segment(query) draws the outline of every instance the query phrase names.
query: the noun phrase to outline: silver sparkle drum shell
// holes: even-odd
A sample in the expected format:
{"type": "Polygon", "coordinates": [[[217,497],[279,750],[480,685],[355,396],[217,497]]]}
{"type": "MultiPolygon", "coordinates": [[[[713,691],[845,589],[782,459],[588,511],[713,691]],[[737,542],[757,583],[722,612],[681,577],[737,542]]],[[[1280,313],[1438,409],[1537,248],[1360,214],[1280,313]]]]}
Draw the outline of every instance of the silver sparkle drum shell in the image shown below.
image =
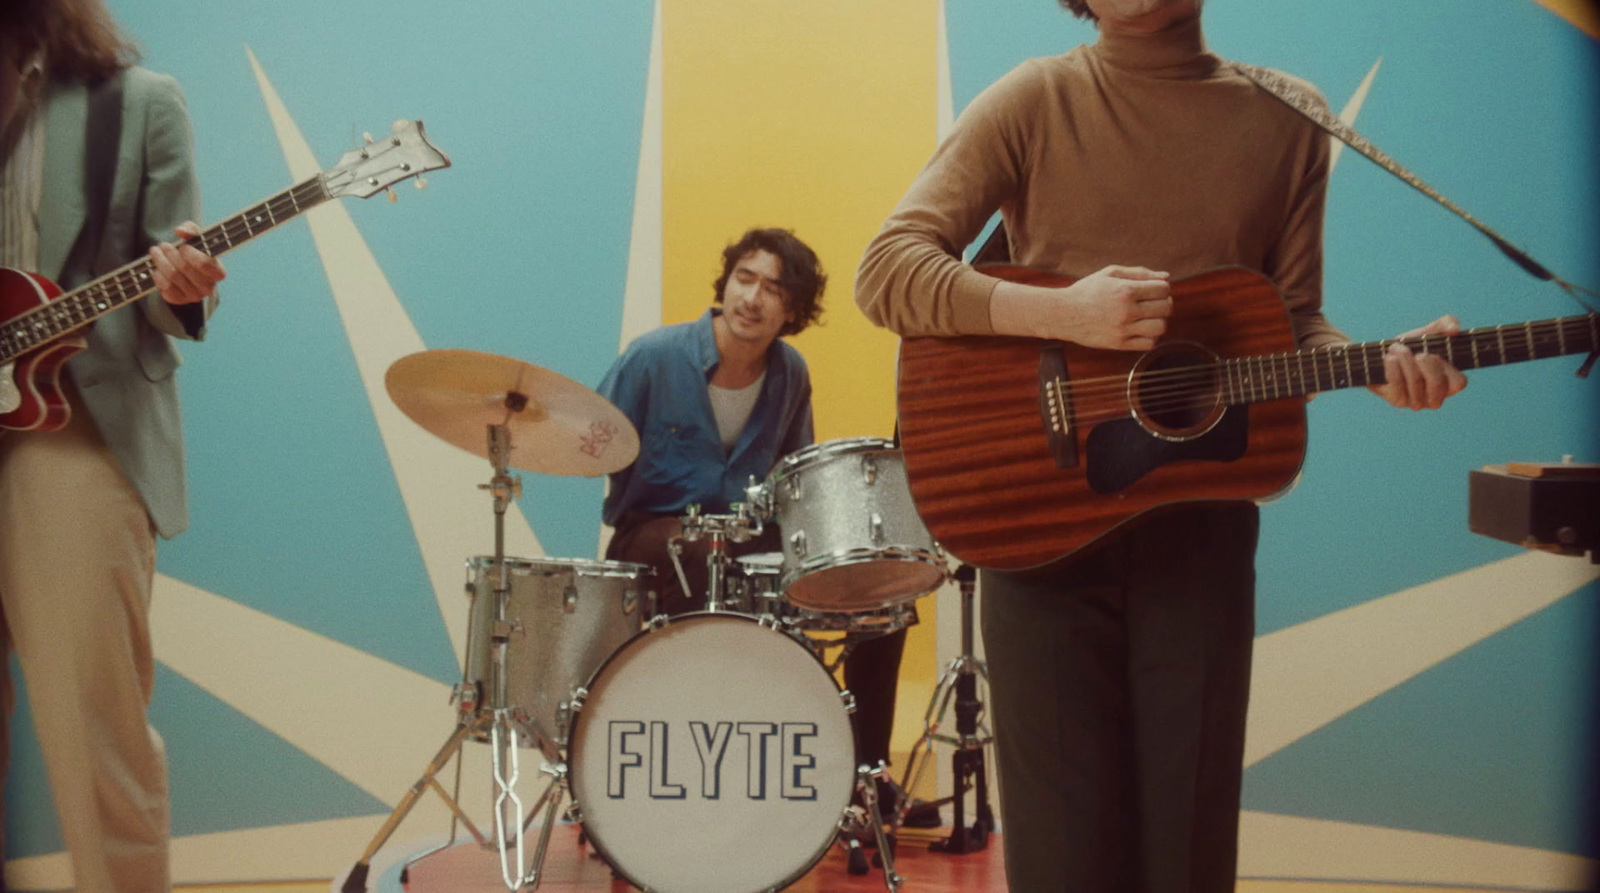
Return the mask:
{"type": "Polygon", "coordinates": [[[616,649],[639,631],[649,604],[652,570],[644,565],[619,562],[553,558],[545,559],[506,558],[509,581],[506,609],[507,637],[505,698],[497,703],[491,686],[493,653],[491,638],[495,619],[495,563],[491,556],[477,556],[468,561],[468,591],[473,597],[464,662],[463,684],[479,692],[475,710],[514,708],[521,747],[539,746],[550,758],[557,758],[566,733],[565,701],[572,690],[588,679],[616,649]]]}
{"type": "Polygon", "coordinates": [[[764,495],[781,529],[784,561],[781,583],[785,597],[803,608],[819,611],[868,611],[911,600],[935,589],[946,578],[946,558],[916,512],[906,479],[903,458],[891,441],[879,438],[850,438],[813,444],[783,458],[767,478],[764,495]]]}
{"type": "Polygon", "coordinates": [[[567,758],[577,817],[597,850],[618,873],[639,888],[664,893],[750,893],[781,889],[804,875],[832,846],[855,784],[853,730],[839,687],[811,652],[789,635],[742,613],[688,613],[642,633],[618,650],[578,697],[567,758]]]}

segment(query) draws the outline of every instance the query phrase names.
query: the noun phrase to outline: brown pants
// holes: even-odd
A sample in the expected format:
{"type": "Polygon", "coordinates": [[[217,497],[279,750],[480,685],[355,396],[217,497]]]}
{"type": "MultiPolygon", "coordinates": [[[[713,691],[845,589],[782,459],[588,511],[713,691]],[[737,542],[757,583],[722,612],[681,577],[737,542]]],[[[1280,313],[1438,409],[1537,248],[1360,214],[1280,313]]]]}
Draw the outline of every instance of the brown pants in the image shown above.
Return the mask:
{"type": "Polygon", "coordinates": [[[147,610],[155,567],[155,535],[144,506],[81,408],[66,429],[51,433],[8,432],[0,436],[0,641],[0,775],[9,752],[9,718],[16,698],[9,675],[9,651],[16,651],[25,676],[31,711],[79,893],[169,891],[167,775],[161,740],[145,718],[155,676],[147,610]]]}

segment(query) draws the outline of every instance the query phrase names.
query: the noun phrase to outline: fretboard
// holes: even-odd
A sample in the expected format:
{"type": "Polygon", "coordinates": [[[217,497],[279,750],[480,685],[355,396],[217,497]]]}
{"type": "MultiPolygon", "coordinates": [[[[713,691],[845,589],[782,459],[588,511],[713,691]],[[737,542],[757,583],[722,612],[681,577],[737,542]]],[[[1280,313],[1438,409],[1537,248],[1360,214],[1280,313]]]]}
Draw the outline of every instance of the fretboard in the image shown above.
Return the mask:
{"type": "Polygon", "coordinates": [[[1600,346],[1600,314],[1587,315],[1475,329],[1451,335],[1434,334],[1359,344],[1334,345],[1311,350],[1237,358],[1224,361],[1226,402],[1232,406],[1338,389],[1382,384],[1386,382],[1383,359],[1391,344],[1402,343],[1415,353],[1440,355],[1458,369],[1467,370],[1596,351],[1600,346]]]}
{"type": "MultiPolygon", "coordinates": [[[[4,330],[0,332],[0,364],[27,352],[88,325],[96,319],[156,290],[150,258],[143,257],[4,323],[4,330]]],[[[183,241],[209,255],[218,256],[330,199],[322,173],[318,174],[203,231],[200,235],[183,241]]]]}

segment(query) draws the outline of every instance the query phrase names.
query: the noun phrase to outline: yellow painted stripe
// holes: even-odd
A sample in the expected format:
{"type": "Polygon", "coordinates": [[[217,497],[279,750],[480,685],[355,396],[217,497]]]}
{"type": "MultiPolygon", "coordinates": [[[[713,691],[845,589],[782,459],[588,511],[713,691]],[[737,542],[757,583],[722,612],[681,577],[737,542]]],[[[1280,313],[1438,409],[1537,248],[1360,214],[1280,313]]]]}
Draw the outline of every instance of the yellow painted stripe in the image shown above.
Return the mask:
{"type": "Polygon", "coordinates": [[[936,7],[925,0],[808,0],[667,0],[663,8],[663,313],[666,323],[693,318],[709,304],[723,246],[753,225],[790,227],[818,252],[830,276],[823,325],[794,339],[813,370],[818,439],[892,433],[894,337],[869,325],[854,307],[851,281],[862,250],[935,146],[936,7]]]}
{"type": "MultiPolygon", "coordinates": [[[[866,322],[853,304],[853,279],[862,251],[935,147],[937,123],[937,5],[923,0],[662,0],[663,322],[692,320],[711,303],[723,247],[753,225],[791,228],[817,252],[830,278],[822,323],[794,339],[812,370],[817,439],[890,435],[894,429],[894,360],[898,339],[866,322]]],[[[894,746],[903,751],[915,739],[936,672],[934,599],[919,602],[923,623],[907,638],[894,746]]]]}

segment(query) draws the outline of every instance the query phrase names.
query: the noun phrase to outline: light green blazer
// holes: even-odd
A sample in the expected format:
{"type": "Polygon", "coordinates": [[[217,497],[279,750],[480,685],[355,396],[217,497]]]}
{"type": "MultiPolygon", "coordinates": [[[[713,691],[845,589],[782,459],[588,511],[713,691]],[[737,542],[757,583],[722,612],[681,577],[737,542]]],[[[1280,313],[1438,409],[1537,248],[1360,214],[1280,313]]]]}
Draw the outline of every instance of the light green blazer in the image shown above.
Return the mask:
{"type": "MultiPolygon", "coordinates": [[[[101,435],[141,497],[159,534],[169,539],[188,527],[181,420],[175,372],[181,361],[171,338],[202,339],[205,324],[197,319],[190,331],[156,292],[95,322],[87,334],[88,348],[71,358],[66,367],[101,435]]],[[[137,67],[124,71],[123,116],[109,214],[103,237],[123,262],[139,259],[151,243],[173,239],[172,227],[186,220],[201,221],[190,124],[181,91],[174,79],[137,67]]],[[[46,99],[46,158],[40,205],[40,272],[68,290],[89,280],[89,269],[67,269],[68,254],[88,220],[84,175],[88,91],[82,84],[52,84],[46,99]]],[[[215,296],[204,303],[204,318],[216,308],[215,296]]]]}

